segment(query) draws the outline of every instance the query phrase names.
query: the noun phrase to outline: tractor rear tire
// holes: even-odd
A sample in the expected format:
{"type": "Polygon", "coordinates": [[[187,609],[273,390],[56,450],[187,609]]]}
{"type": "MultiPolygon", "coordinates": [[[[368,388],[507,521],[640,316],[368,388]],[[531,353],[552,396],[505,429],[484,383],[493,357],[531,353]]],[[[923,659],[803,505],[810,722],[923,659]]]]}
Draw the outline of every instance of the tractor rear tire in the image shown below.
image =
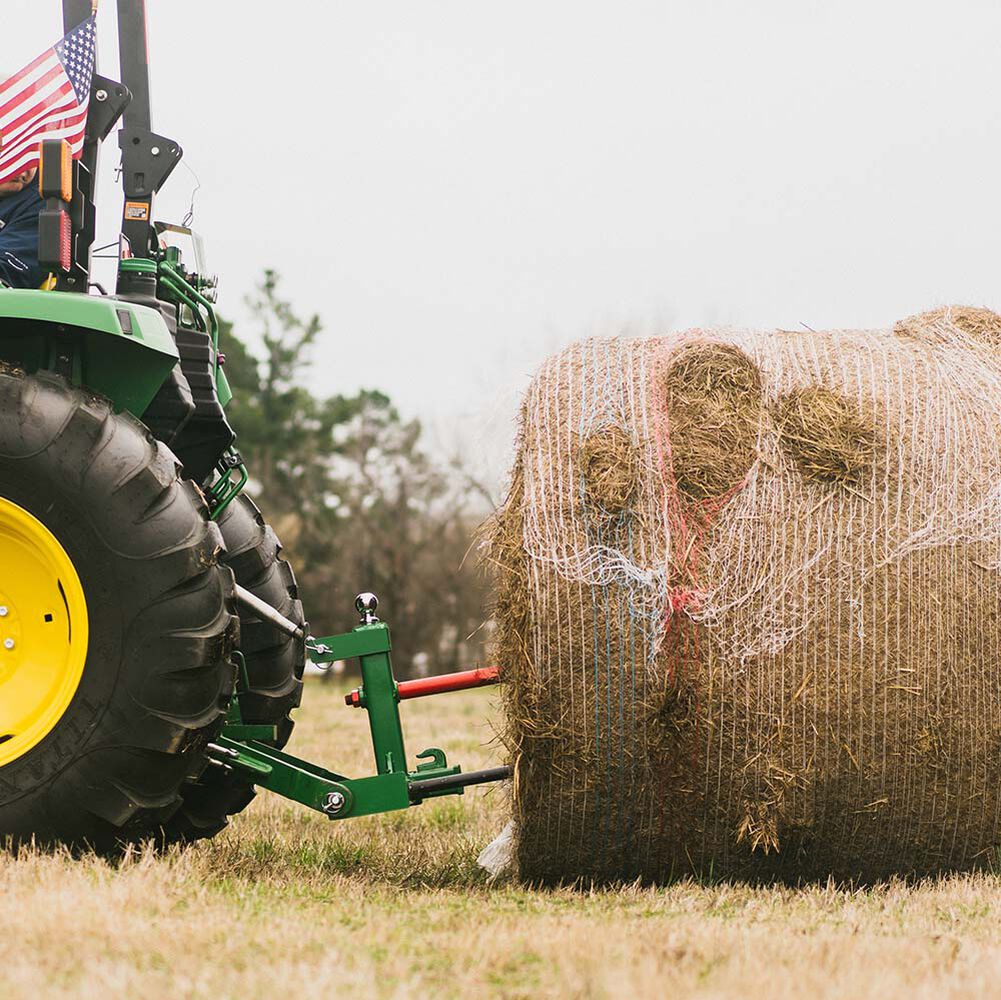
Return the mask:
{"type": "MultiPolygon", "coordinates": [[[[277,739],[271,744],[280,749],[286,746],[294,726],[290,713],[300,705],[305,661],[305,642],[290,638],[241,608],[240,651],[245,659],[248,688],[239,698],[244,723],[274,726],[277,739]]],[[[306,627],[293,569],[282,555],[282,545],[251,498],[241,494],[225,509],[218,521],[226,547],[225,563],[232,569],[237,583],[297,624],[306,627]]],[[[167,842],[187,842],[213,836],[227,825],[229,817],[245,809],[256,795],[253,787],[234,773],[212,768],[183,791],[183,804],[164,829],[167,842]]]]}
{"type": "Polygon", "coordinates": [[[180,477],[177,460],[136,418],[114,413],[108,402],[50,375],[31,376],[0,367],[0,612],[0,727],[0,844],[57,843],[104,852],[161,835],[160,830],[181,805],[181,791],[206,768],[206,745],[219,733],[235,687],[236,667],[232,651],[239,637],[232,571],[220,562],[224,542],[196,486],[180,477]],[[56,698],[37,677],[53,675],[62,693],[56,698]]]}

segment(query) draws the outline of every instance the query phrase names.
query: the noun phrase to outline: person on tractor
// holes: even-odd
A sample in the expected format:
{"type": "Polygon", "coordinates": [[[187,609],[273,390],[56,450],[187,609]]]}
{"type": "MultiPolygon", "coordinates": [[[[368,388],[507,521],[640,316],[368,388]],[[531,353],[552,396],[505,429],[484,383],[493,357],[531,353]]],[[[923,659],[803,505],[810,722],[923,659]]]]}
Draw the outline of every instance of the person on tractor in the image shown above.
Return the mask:
{"type": "Polygon", "coordinates": [[[34,182],[38,168],[29,168],[8,181],[0,184],[0,286],[19,288],[39,288],[47,278],[47,271],[40,266],[38,256],[39,215],[42,208],[42,200],[34,182]]]}

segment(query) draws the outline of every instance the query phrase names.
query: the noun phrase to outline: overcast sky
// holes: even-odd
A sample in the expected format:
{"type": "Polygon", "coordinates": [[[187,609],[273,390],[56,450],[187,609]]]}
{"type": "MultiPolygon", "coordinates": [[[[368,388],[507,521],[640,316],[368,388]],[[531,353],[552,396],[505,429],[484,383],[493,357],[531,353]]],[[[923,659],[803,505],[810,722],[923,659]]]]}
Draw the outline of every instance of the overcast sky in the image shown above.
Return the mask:
{"type": "MultiPolygon", "coordinates": [[[[498,450],[530,369],[555,347],[587,333],[714,323],[792,327],[877,325],[943,301],[1001,306],[1001,144],[999,140],[1001,3],[955,0],[949,3],[779,0],[713,2],[402,0],[376,3],[149,0],[155,130],[178,140],[201,181],[194,224],[208,240],[212,267],[222,275],[220,306],[252,340],[253,320],[241,301],[265,265],[281,270],[291,299],[326,322],[311,385],[326,394],[371,385],[388,391],[401,408],[498,450]]],[[[16,70],[62,33],[59,0],[5,0],[1,67],[16,70]]],[[[183,217],[194,182],[181,166],[166,187],[156,215],[183,217]]],[[[101,71],[118,75],[113,2],[103,0],[101,71]]],[[[111,240],[121,203],[105,186],[104,231],[111,240]]],[[[103,162],[109,174],[118,149],[112,141],[103,162]]]]}

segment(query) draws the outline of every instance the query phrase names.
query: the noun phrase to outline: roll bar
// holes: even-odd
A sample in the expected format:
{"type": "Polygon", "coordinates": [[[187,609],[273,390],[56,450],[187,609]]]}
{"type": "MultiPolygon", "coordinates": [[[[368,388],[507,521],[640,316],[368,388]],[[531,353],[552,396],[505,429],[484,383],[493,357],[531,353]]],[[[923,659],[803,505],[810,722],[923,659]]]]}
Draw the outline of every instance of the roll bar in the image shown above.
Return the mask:
{"type": "MultiPolygon", "coordinates": [[[[96,177],[101,145],[122,118],[119,142],[122,154],[122,179],[124,195],[121,230],[134,256],[147,257],[155,246],[153,227],[153,201],[183,155],[179,143],[151,131],[151,113],[146,0],[117,0],[121,83],[96,74],[92,83],[84,148],[75,169],[75,194],[71,213],[73,237],[72,268],[56,280],[58,290],[86,292],[90,286],[91,253],[96,233],[96,177]]],[[[68,33],[92,15],[97,5],[93,0],[62,0],[64,32],[68,33]]]]}

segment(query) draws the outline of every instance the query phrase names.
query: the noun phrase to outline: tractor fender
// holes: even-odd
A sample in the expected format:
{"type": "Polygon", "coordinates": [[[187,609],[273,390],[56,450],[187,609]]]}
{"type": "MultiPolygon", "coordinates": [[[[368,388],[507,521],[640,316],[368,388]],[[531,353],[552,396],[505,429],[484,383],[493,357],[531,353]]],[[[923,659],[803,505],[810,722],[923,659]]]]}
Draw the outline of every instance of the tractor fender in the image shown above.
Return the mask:
{"type": "Polygon", "coordinates": [[[45,369],[60,370],[60,353],[69,357],[62,362],[71,369],[61,372],[74,383],[107,397],[117,412],[127,411],[140,418],[179,359],[177,348],[162,315],[152,308],[112,297],[25,289],[0,289],[0,359],[24,369],[29,374],[45,369]]]}

